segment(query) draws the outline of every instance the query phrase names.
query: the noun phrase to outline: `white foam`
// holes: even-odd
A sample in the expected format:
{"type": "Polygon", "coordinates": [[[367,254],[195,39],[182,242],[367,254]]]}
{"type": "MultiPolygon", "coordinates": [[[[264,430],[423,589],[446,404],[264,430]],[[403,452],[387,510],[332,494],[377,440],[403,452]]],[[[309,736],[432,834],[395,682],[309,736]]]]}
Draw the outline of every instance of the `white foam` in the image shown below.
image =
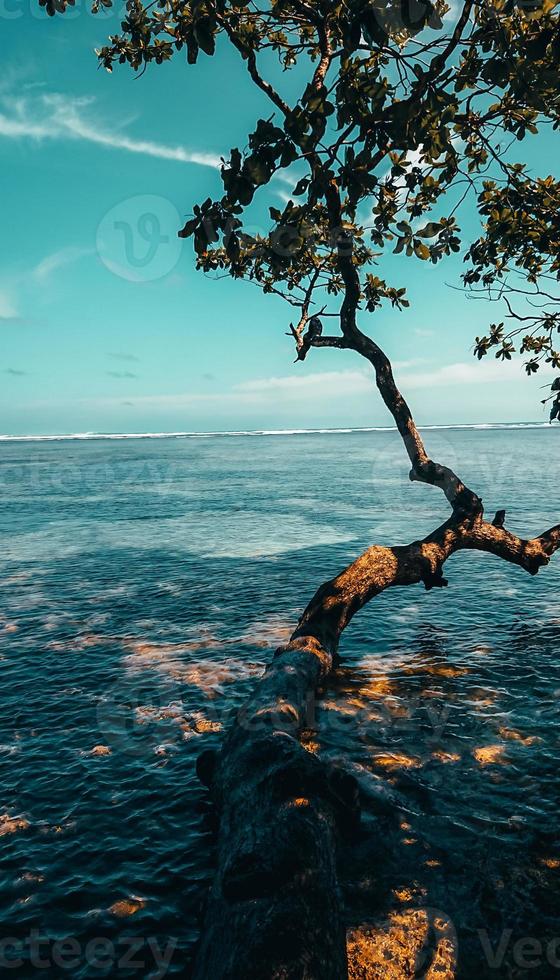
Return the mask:
{"type": "MultiPolygon", "coordinates": [[[[20,435],[0,434],[0,442],[63,442],[68,441],[123,440],[194,439],[224,437],[261,437],[315,435],[329,435],[396,431],[395,426],[372,426],[370,427],[277,429],[267,430],[248,430],[197,432],[190,431],[178,432],[108,433],[93,432],[39,435],[20,435]]],[[[435,425],[421,425],[417,427],[422,430],[528,430],[553,428],[550,422],[489,422],[487,423],[475,423],[435,425]]]]}

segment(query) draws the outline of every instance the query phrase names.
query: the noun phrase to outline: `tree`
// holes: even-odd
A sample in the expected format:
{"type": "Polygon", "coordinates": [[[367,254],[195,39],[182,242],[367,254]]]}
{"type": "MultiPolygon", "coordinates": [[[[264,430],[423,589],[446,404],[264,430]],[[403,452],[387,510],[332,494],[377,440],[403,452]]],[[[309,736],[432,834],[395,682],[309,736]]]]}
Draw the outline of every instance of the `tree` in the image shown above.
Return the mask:
{"type": "MultiPolygon", "coordinates": [[[[436,263],[465,249],[464,287],[504,302],[511,329],[500,322],[476,340],[475,353],[508,360],[516,350],[529,355],[525,369],[532,374],[543,360],[560,367],[554,339],[560,328],[553,283],[560,277],[560,183],[550,176],[534,178],[512,149],[545,126],[560,125],[560,23],[553,0],[463,0],[453,15],[443,0],[267,0],[155,0],[127,0],[121,31],[97,55],[107,70],[124,63],[141,72],[185,50],[190,66],[227,42],[235,48],[270,109],[256,124],[245,149],[233,149],[222,167],[223,196],[199,204],[179,235],[193,240],[198,269],[249,281],[286,301],[293,311],[290,329],[299,362],[319,347],[351,350],[371,363],[379,393],[394,419],[410,461],[410,478],[441,488],[451,508],[448,519],[424,539],[403,547],[371,547],[333,580],[322,585],[305,610],[290,641],[279,650],[225,740],[219,757],[202,756],[198,774],[211,786],[220,814],[217,873],[209,901],[196,970],[197,978],[340,978],[346,975],[345,936],[336,880],[336,838],[357,819],[358,793],[355,781],[340,769],[327,769],[303,748],[297,735],[309,725],[309,706],[335,660],[342,631],[359,609],[386,588],[423,583],[426,589],[447,586],[442,569],[448,557],[462,548],[489,552],[535,575],[560,545],[560,524],[527,541],[506,530],[503,510],[487,521],[480,497],[451,470],[429,456],[384,352],[364,328],[364,321],[385,302],[398,310],[408,305],[405,289],[374,274],[387,250],[413,261],[436,263]],[[270,230],[259,236],[243,229],[246,209],[281,171],[294,180],[291,196],[283,211],[270,206],[270,230]],[[262,69],[274,59],[302,80],[299,100],[289,103],[262,69]],[[482,219],[479,238],[462,243],[456,215],[468,198],[482,219]],[[326,317],[334,322],[333,332],[322,333],[326,317]]],[[[560,379],[553,382],[551,418],[560,418],[560,379]]],[[[40,0],[52,14],[72,0],[40,0]]],[[[94,8],[111,5],[111,0],[94,0],[94,8]]]]}

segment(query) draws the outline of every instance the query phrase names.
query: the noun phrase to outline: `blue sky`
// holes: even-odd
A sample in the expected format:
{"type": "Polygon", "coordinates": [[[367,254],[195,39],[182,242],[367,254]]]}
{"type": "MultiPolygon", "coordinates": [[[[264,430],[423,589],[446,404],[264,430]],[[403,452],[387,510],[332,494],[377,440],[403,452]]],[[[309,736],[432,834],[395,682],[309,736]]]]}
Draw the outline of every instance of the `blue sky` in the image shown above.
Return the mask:
{"type": "MultiPolygon", "coordinates": [[[[176,239],[176,231],[195,203],[220,190],[217,162],[234,144],[242,146],[256,116],[270,114],[270,107],[251,88],[236,53],[221,45],[216,59],[202,57],[193,71],[179,54],[171,64],[152,68],[137,80],[126,68],[111,75],[98,69],[94,49],[119,28],[116,12],[94,17],[82,3],[66,16],[49,19],[32,0],[0,0],[2,75],[0,86],[0,151],[3,179],[3,219],[0,229],[0,431],[7,434],[210,430],[388,424],[389,419],[364,366],[354,353],[316,350],[304,365],[294,365],[292,341],[285,336],[290,308],[247,283],[209,280],[194,270],[192,246],[176,239]]],[[[450,288],[459,281],[461,261],[453,260],[434,269],[414,260],[397,267],[393,258],[381,273],[409,290],[411,309],[403,314],[386,309],[361,321],[394,359],[396,376],[420,423],[545,420],[539,397],[546,375],[527,380],[517,363],[503,366],[491,358],[479,364],[472,356],[472,339],[500,316],[497,309],[450,288]]],[[[542,174],[553,172],[554,137],[546,137],[531,150],[531,159],[542,174]]],[[[288,188],[276,180],[264,204],[281,204],[288,188]]],[[[282,79],[287,95],[297,92],[296,77],[282,79]]]]}

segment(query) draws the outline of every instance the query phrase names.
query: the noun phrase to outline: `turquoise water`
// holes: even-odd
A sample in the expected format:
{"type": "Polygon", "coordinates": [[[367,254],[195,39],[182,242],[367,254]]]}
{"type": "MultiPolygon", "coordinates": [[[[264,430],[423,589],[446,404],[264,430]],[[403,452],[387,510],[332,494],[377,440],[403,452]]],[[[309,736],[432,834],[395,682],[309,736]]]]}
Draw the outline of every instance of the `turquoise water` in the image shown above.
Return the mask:
{"type": "MultiPolygon", "coordinates": [[[[213,817],[193,767],[203,748],[219,745],[222,730],[316,588],[372,543],[406,543],[432,530],[448,513],[441,493],[409,481],[400,441],[390,431],[195,438],[2,443],[0,463],[0,833],[2,846],[0,896],[2,976],[144,977],[187,975],[212,865],[213,817]]],[[[371,786],[360,833],[341,853],[341,873],[350,927],[367,923],[380,928],[397,909],[436,908],[452,926],[457,977],[558,976],[549,945],[558,933],[560,850],[558,845],[560,640],[560,558],[534,579],[490,556],[457,555],[446,565],[450,588],[427,593],[418,587],[386,592],[357,617],[343,638],[341,667],[318,707],[313,749],[348,762],[371,786]],[[514,943],[528,936],[542,945],[536,966],[524,967],[514,943]],[[487,955],[510,930],[503,955],[487,955]]],[[[483,496],[488,513],[506,507],[508,527],[528,537],[558,522],[559,431],[542,427],[426,431],[427,447],[483,496]]]]}

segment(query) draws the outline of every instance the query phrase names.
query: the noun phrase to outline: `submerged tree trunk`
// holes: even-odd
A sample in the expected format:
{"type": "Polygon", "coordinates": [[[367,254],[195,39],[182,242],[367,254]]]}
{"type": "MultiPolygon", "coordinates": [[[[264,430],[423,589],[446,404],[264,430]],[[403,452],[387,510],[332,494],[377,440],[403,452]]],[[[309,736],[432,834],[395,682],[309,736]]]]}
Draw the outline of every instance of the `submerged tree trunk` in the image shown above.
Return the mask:
{"type": "Polygon", "coordinates": [[[314,637],[294,637],[285,647],[279,648],[249,702],[244,707],[228,735],[213,772],[211,758],[201,756],[198,774],[209,784],[220,815],[216,876],[210,893],[195,974],[197,979],[260,980],[270,977],[339,979],[346,976],[345,933],[336,874],[336,842],[338,833],[356,818],[357,791],[353,778],[334,768],[329,769],[301,745],[297,734],[311,724],[315,692],[332,667],[332,656],[314,637]]]}
{"type": "MultiPolygon", "coordinates": [[[[429,458],[408,406],[395,384],[390,362],[379,346],[356,327],[355,316],[360,294],[353,261],[341,250],[339,266],[346,290],[341,312],[342,337],[311,337],[294,329],[300,360],[313,346],[351,348],[371,362],[380,394],[392,414],[411,463],[410,479],[440,487],[451,506],[451,517],[426,538],[406,546],[369,548],[337,577],[321,586],[305,610],[289,643],[280,648],[228,734],[218,757],[201,756],[198,775],[211,789],[219,814],[217,869],[206,909],[194,980],[343,980],[347,975],[345,928],[336,874],[337,836],[355,825],[359,811],[359,794],[356,780],[339,768],[328,767],[304,749],[298,736],[313,724],[312,708],[319,689],[335,663],[341,634],[354,615],[370,600],[389,587],[423,583],[426,589],[447,586],[442,567],[451,554],[464,549],[485,551],[518,565],[534,576],[560,545],[560,524],[532,540],[522,540],[504,528],[505,512],[499,511],[491,523],[485,520],[482,502],[453,471],[429,458]]],[[[333,227],[337,225],[338,192],[333,188],[330,204],[333,227]]]]}
{"type": "Polygon", "coordinates": [[[502,514],[492,524],[485,521],[479,504],[470,512],[458,511],[426,539],[403,547],[371,547],[337,577],[320,588],[305,611],[289,643],[278,650],[251,697],[237,717],[218,758],[205,754],[199,761],[199,776],[210,786],[219,814],[217,870],[209,898],[195,973],[196,980],[343,980],[347,976],[345,930],[336,873],[337,836],[354,827],[360,810],[356,780],[339,768],[327,766],[303,748],[298,735],[313,724],[313,706],[318,689],[332,668],[343,628],[363,605],[386,588],[423,582],[427,589],[448,584],[441,574],[444,561],[458,549],[474,549],[491,552],[535,574],[560,544],[560,526],[526,542],[502,528],[502,514]]]}

